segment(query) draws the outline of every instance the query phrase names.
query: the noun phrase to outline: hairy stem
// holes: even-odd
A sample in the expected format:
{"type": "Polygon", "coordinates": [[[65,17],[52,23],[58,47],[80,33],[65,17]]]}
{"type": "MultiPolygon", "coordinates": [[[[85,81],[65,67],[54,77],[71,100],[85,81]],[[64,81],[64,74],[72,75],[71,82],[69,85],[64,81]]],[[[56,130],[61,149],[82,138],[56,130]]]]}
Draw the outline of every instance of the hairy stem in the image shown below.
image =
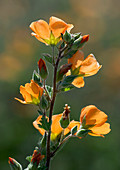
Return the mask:
{"type": "MultiPolygon", "coordinates": [[[[52,119],[52,115],[55,101],[56,95],[56,83],[57,71],[60,59],[61,55],[61,53],[60,51],[56,62],[54,66],[54,70],[53,83],[53,97],[52,98],[50,108],[49,119],[50,123],[52,119]]],[[[51,126],[48,133],[47,142],[47,159],[46,164],[47,170],[49,170],[50,164],[50,157],[51,159],[50,153],[51,155],[50,150],[50,140],[51,130],[51,126]]],[[[53,53],[54,55],[54,52],[53,53]]]]}

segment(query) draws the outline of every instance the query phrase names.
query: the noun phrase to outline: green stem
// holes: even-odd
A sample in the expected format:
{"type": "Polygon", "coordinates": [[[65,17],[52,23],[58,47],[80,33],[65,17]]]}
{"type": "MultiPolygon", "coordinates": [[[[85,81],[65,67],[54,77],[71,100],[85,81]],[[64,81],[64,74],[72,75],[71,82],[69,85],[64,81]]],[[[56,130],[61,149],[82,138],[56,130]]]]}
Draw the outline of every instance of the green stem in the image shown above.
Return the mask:
{"type": "MultiPolygon", "coordinates": [[[[56,82],[57,72],[58,66],[60,59],[61,53],[59,53],[57,60],[54,66],[54,70],[53,83],[53,96],[51,101],[50,110],[49,117],[49,121],[52,121],[52,117],[53,109],[55,101],[56,95],[56,82]]],[[[50,154],[50,140],[51,130],[51,126],[48,133],[47,142],[47,150],[46,148],[47,155],[47,159],[46,164],[47,170],[49,170],[50,162],[50,157],[51,159],[50,154]]],[[[54,56],[54,51],[53,54],[54,56]]]]}
{"type": "Polygon", "coordinates": [[[55,150],[51,153],[51,157],[53,157],[58,150],[60,149],[61,145],[65,143],[71,136],[72,138],[72,134],[68,135],[63,141],[62,140],[55,150]]]}

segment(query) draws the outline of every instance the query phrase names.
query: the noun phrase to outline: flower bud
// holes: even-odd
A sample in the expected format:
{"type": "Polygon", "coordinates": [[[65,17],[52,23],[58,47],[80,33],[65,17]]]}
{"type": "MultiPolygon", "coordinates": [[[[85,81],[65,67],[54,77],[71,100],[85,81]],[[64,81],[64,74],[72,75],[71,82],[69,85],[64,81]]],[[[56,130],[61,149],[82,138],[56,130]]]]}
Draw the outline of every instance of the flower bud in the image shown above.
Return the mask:
{"type": "Polygon", "coordinates": [[[65,104],[64,111],[62,116],[60,120],[60,124],[62,128],[67,128],[68,124],[69,126],[70,120],[70,115],[69,117],[70,109],[69,111],[70,107],[67,105],[69,104],[65,104]]]}
{"type": "Polygon", "coordinates": [[[88,35],[84,35],[82,38],[81,43],[87,42],[89,39],[89,33],[88,35]]]}
{"type": "Polygon", "coordinates": [[[11,168],[11,170],[22,170],[22,166],[14,159],[10,157],[9,156],[9,161],[8,162],[11,168]]]}
{"type": "Polygon", "coordinates": [[[37,167],[42,159],[46,156],[42,155],[41,155],[40,151],[36,150],[34,150],[31,161],[32,164],[33,162],[33,165],[37,167]]]}
{"type": "Polygon", "coordinates": [[[63,76],[69,71],[67,70],[70,70],[72,66],[71,62],[70,64],[68,64],[62,65],[57,73],[57,82],[62,80],[63,76]]]}
{"type": "Polygon", "coordinates": [[[81,36],[76,40],[75,40],[72,46],[72,49],[77,50],[83,46],[85,42],[87,42],[89,38],[89,35],[83,35],[85,36],[81,36]]]}
{"type": "Polygon", "coordinates": [[[68,43],[71,41],[71,34],[66,31],[64,35],[63,36],[63,40],[68,43]]]}
{"type": "Polygon", "coordinates": [[[76,136],[81,137],[86,137],[87,135],[91,130],[87,129],[80,129],[79,131],[78,129],[76,136]]]}
{"type": "Polygon", "coordinates": [[[44,60],[40,58],[39,62],[38,60],[38,65],[40,73],[40,75],[42,79],[46,79],[48,74],[47,68],[44,60]]]}

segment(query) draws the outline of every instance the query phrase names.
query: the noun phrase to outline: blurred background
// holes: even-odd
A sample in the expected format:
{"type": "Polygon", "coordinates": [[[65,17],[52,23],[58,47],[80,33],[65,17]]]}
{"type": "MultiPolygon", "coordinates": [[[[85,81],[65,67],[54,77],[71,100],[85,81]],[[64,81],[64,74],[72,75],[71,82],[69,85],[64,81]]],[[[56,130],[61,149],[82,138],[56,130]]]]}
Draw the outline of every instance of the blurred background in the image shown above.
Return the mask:
{"type": "MultiPolygon", "coordinates": [[[[81,32],[84,34],[90,34],[90,39],[83,49],[86,56],[91,53],[95,55],[97,59],[103,66],[97,75],[85,79],[85,87],[79,89],[75,89],[69,92],[59,94],[56,101],[54,113],[59,113],[63,111],[64,104],[67,103],[71,106],[71,119],[78,120],[82,108],[90,104],[93,104],[108,114],[112,130],[105,138],[93,137],[89,136],[86,138],[81,140],[77,139],[70,139],[61,151],[56,155],[51,164],[51,170],[77,170],[81,169],[88,170],[120,170],[120,135],[119,131],[120,127],[120,28],[120,0],[60,0],[0,0],[0,111],[0,170],[9,170],[8,159],[9,155],[14,158],[22,164],[25,169],[28,163],[25,159],[26,155],[31,155],[40,135],[38,131],[33,127],[32,122],[37,118],[37,108],[31,105],[24,105],[14,100],[14,97],[23,98],[19,93],[19,86],[24,84],[30,81],[33,69],[36,69],[36,65],[43,52],[51,52],[51,48],[44,45],[30,35],[31,31],[29,28],[30,23],[41,18],[46,20],[48,22],[50,16],[55,16],[60,18],[69,23],[71,23],[75,26],[72,32],[81,32]]],[[[51,84],[52,71],[51,71],[47,82],[51,84]]]]}

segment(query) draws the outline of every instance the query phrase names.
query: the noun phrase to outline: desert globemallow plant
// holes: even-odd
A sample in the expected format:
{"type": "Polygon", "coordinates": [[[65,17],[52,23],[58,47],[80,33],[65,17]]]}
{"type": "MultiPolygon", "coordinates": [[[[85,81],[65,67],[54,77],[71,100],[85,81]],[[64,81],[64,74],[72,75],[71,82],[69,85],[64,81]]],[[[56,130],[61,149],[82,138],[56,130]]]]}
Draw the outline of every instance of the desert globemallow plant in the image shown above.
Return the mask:
{"type": "MultiPolygon", "coordinates": [[[[71,29],[73,28],[73,24],[68,24],[62,20],[56,17],[51,16],[49,22],[49,24],[45,21],[41,19],[30,24],[30,27],[33,32],[30,34],[38,40],[46,45],[52,47],[52,54],[44,53],[37,63],[38,69],[33,71],[32,80],[31,78],[30,83],[26,83],[25,86],[20,85],[20,92],[24,100],[16,98],[15,99],[23,104],[33,104],[37,107],[38,113],[37,112],[38,117],[36,119],[33,123],[33,125],[38,131],[42,135],[41,139],[35,148],[32,155],[26,158],[29,162],[26,170],[50,170],[50,162],[51,160],[61,148],[63,145],[69,138],[76,137],[80,140],[88,135],[95,136],[103,137],[110,132],[110,125],[107,121],[107,115],[102,111],[95,106],[91,105],[82,108],[79,121],[71,120],[70,115],[70,107],[67,103],[61,112],[62,113],[54,114],[53,109],[55,104],[55,100],[58,93],[65,92],[69,91],[75,88],[79,88],[85,86],[84,78],[94,75],[98,73],[102,66],[98,62],[94,55],[90,53],[86,58],[82,50],[82,49],[89,39],[89,35],[82,35],[82,33],[70,33],[71,29]],[[50,77],[46,62],[50,63],[50,64],[53,69],[52,83],[52,87],[45,83],[49,75],[50,77]],[[61,62],[64,58],[64,64],[61,62]]],[[[11,170],[23,170],[22,166],[14,158],[9,157],[9,163],[11,170]]]]}

